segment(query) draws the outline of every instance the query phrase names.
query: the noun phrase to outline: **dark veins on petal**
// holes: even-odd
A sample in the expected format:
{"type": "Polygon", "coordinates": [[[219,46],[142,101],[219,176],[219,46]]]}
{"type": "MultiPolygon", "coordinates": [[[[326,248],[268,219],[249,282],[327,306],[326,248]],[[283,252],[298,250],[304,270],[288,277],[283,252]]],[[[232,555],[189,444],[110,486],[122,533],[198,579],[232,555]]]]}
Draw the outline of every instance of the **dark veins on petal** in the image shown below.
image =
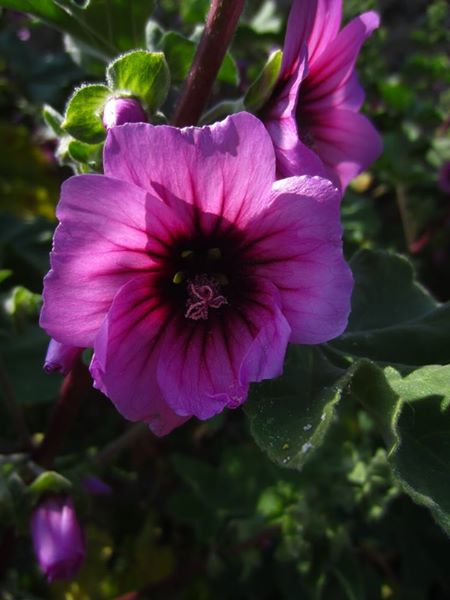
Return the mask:
{"type": "Polygon", "coordinates": [[[168,303],[174,311],[191,321],[206,321],[221,317],[228,311],[240,310],[252,294],[251,271],[251,263],[247,258],[247,253],[244,249],[245,235],[232,225],[223,221],[222,226],[216,227],[213,233],[205,234],[197,222],[193,236],[173,236],[173,240],[165,255],[158,258],[159,265],[154,271],[157,287],[160,291],[163,302],[168,303]]]}

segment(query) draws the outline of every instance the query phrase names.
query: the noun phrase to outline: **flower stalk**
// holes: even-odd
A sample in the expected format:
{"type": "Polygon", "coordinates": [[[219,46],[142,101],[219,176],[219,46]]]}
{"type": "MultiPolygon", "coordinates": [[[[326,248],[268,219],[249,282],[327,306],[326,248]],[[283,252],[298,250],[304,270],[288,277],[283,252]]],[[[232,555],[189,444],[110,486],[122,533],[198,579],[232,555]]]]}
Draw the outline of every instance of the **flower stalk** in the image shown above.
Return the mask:
{"type": "Polygon", "coordinates": [[[87,368],[82,361],[81,356],[79,356],[76,361],[73,368],[65,378],[61,388],[60,396],[58,400],[48,429],[42,442],[36,450],[34,454],[34,460],[39,464],[47,469],[52,466],[53,461],[73,424],[81,404],[86,394],[90,389],[91,379],[87,368]]]}
{"type": "Polygon", "coordinates": [[[173,124],[179,127],[194,125],[198,123],[209,96],[214,82],[232,38],[244,6],[244,0],[212,0],[203,34],[196,52],[191,69],[174,115],[173,124]]]}

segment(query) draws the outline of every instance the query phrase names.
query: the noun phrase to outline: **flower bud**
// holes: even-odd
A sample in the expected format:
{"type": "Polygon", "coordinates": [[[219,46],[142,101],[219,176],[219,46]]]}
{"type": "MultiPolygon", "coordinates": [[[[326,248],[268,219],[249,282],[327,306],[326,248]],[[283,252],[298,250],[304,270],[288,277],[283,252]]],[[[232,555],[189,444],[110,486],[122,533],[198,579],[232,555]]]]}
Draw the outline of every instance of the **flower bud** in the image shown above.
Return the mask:
{"type": "Polygon", "coordinates": [[[111,495],[113,491],[112,488],[98,477],[94,475],[88,475],[82,480],[82,484],[84,488],[90,495],[95,496],[102,496],[111,495]]]}
{"type": "Polygon", "coordinates": [[[75,576],[84,561],[85,553],[84,537],[76,516],[75,510],[71,499],[67,496],[47,496],[34,510],[31,521],[31,529],[34,551],[42,571],[46,576],[49,582],[62,579],[69,579],[75,576]]]}
{"type": "Polygon", "coordinates": [[[139,101],[133,98],[125,98],[112,98],[107,101],[104,108],[103,117],[103,124],[107,130],[115,126],[122,125],[126,123],[143,122],[147,122],[148,120],[147,115],[139,101]]]}
{"type": "Polygon", "coordinates": [[[59,372],[64,375],[68,373],[73,367],[82,350],[81,348],[69,346],[58,342],[56,340],[52,339],[49,344],[44,364],[44,369],[46,373],[59,372]]]}

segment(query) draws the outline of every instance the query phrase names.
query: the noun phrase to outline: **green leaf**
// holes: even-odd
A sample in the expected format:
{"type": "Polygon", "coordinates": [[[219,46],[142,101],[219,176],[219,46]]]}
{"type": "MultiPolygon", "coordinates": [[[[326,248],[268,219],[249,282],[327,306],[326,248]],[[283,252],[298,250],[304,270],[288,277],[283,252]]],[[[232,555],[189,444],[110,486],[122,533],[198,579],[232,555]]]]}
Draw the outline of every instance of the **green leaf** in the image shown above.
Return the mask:
{"type": "Polygon", "coordinates": [[[1,269],[0,272],[0,283],[2,283],[12,275],[13,271],[9,269],[1,269]]]}
{"type": "Polygon", "coordinates": [[[407,113],[416,99],[412,90],[409,86],[401,82],[398,77],[394,76],[380,82],[379,85],[379,89],[384,100],[389,106],[402,113],[407,113]]]}
{"type": "Polygon", "coordinates": [[[436,519],[450,536],[450,366],[428,366],[418,369],[404,378],[394,369],[388,367],[383,371],[373,364],[366,362],[360,366],[352,380],[351,392],[375,418],[384,436],[388,450],[389,462],[399,482],[407,493],[418,503],[428,507],[436,519]]]}
{"type": "Polygon", "coordinates": [[[48,336],[36,325],[26,327],[24,332],[0,339],[0,356],[3,361],[4,367],[12,387],[14,396],[18,403],[24,405],[31,405],[55,401],[62,378],[57,374],[48,375],[43,370],[43,365],[49,341],[48,336]]]}
{"type": "Polygon", "coordinates": [[[0,0],[0,6],[30,14],[62,32],[66,33],[82,44],[85,52],[106,62],[121,52],[128,51],[131,47],[144,47],[145,39],[144,30],[146,21],[154,10],[154,2],[150,0],[143,2],[131,2],[127,0],[87,0],[82,3],[70,0],[0,0]]]}
{"type": "Polygon", "coordinates": [[[62,128],[62,124],[64,119],[62,115],[52,107],[48,104],[44,104],[42,111],[43,117],[46,123],[50,128],[56,136],[61,136],[65,134],[62,128]]]}
{"type": "Polygon", "coordinates": [[[344,238],[345,242],[360,246],[371,242],[376,236],[381,228],[381,221],[372,199],[366,196],[356,193],[351,190],[346,190],[345,199],[341,206],[341,215],[344,232],[344,238]]]}
{"type": "Polygon", "coordinates": [[[159,52],[149,52],[142,50],[137,50],[124,55],[118,58],[107,67],[107,80],[109,85],[114,91],[123,92],[138,97],[152,114],[163,103],[168,93],[170,82],[169,69],[163,53],[159,52]]]}
{"type": "Polygon", "coordinates": [[[209,0],[185,0],[180,4],[180,9],[181,17],[184,23],[189,24],[193,24],[200,23],[204,21],[209,7],[209,0]]]}
{"type": "Polygon", "coordinates": [[[163,35],[164,31],[158,23],[152,19],[149,19],[146,25],[145,30],[145,43],[147,50],[152,52],[156,51],[163,35]]]}
{"type": "Polygon", "coordinates": [[[67,147],[69,156],[75,161],[90,166],[95,169],[101,164],[101,155],[103,144],[86,144],[77,140],[70,140],[67,147]]]}
{"type": "Polygon", "coordinates": [[[28,318],[37,316],[42,303],[41,295],[34,293],[22,286],[16,286],[11,291],[9,295],[4,302],[4,306],[7,314],[14,320],[17,328],[20,328],[22,324],[26,323],[28,318]]]}
{"type": "MultiPolygon", "coordinates": [[[[192,40],[186,38],[180,34],[174,31],[169,31],[162,36],[158,48],[164,52],[169,67],[171,79],[176,83],[180,83],[185,80],[189,72],[194,56],[196,48],[196,43],[192,40]]],[[[218,80],[222,81],[231,85],[236,85],[239,78],[237,67],[234,61],[229,53],[227,53],[218,74],[218,80]]]]}
{"type": "Polygon", "coordinates": [[[244,98],[244,102],[246,109],[252,112],[255,112],[261,108],[270,96],[274,88],[277,81],[281,66],[282,58],[282,50],[277,50],[271,54],[267,62],[256,79],[249,88],[244,98]]]}
{"type": "Polygon", "coordinates": [[[249,399],[243,408],[250,420],[251,431],[258,445],[268,454],[271,459],[280,465],[300,469],[316,448],[320,446],[333,420],[335,407],[341,398],[343,390],[351,378],[354,366],[347,371],[337,368],[329,362],[320,348],[296,345],[289,348],[283,374],[280,378],[252,386],[249,399]]]}
{"type": "Polygon", "coordinates": [[[75,138],[83,142],[90,144],[95,144],[103,141],[105,137],[105,130],[102,121],[102,113],[105,104],[111,94],[111,91],[106,85],[94,84],[92,85],[87,85],[76,90],[67,105],[64,121],[62,125],[63,129],[75,138]]]}
{"type": "Polygon", "coordinates": [[[169,67],[171,79],[176,83],[180,83],[187,77],[194,55],[196,46],[194,42],[186,38],[177,32],[169,31],[163,35],[159,43],[159,47],[165,55],[169,67]]]}
{"type": "Polygon", "coordinates": [[[347,331],[358,331],[383,328],[410,321],[434,310],[438,304],[425,289],[416,282],[413,267],[406,257],[379,250],[362,250],[353,257],[350,263],[355,279],[355,287],[353,295],[352,310],[347,331]]]}
{"type": "Polygon", "coordinates": [[[267,0],[263,2],[259,11],[253,18],[250,23],[251,28],[258,34],[266,34],[277,33],[281,30],[282,21],[280,14],[279,8],[274,0],[267,0]]]}
{"type": "Polygon", "coordinates": [[[382,362],[413,367],[428,364],[444,364],[450,362],[450,346],[448,342],[450,334],[450,304],[439,305],[426,290],[416,282],[412,266],[405,257],[381,251],[362,250],[356,254],[350,263],[354,274],[355,284],[352,300],[352,309],[347,330],[341,337],[331,343],[333,347],[351,355],[365,357],[382,362]]]}
{"type": "Polygon", "coordinates": [[[397,476],[407,491],[415,501],[428,507],[436,519],[450,536],[450,367],[429,366],[418,370],[403,379],[391,377],[390,384],[403,401],[395,423],[397,442],[389,455],[397,476]]]}
{"type": "Polygon", "coordinates": [[[36,502],[43,496],[49,494],[58,494],[70,492],[72,485],[70,481],[55,471],[47,471],[40,474],[29,487],[29,490],[32,496],[34,502],[36,502]]]}
{"type": "Polygon", "coordinates": [[[40,19],[47,24],[56,28],[61,31],[69,33],[75,37],[84,40],[92,41],[92,36],[85,31],[79,22],[74,19],[62,8],[58,4],[52,0],[0,0],[0,6],[8,9],[20,11],[31,15],[40,19]]]}

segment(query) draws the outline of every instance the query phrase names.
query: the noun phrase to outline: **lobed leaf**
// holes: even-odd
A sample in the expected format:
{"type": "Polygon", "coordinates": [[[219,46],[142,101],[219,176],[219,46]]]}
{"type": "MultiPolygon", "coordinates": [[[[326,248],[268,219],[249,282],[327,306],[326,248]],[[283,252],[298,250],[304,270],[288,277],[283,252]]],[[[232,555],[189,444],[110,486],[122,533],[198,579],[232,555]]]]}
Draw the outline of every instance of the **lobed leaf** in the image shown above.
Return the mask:
{"type": "Polygon", "coordinates": [[[344,389],[352,375],[353,367],[346,371],[335,366],[327,359],[320,347],[294,345],[289,348],[282,377],[252,386],[249,399],[246,403],[244,409],[250,420],[251,432],[257,443],[269,456],[272,460],[280,465],[293,468],[301,468],[312,453],[322,442],[335,416],[335,407],[340,400],[344,389]]]}
{"type": "Polygon", "coordinates": [[[96,144],[102,142],[106,136],[105,131],[102,121],[102,116],[103,108],[106,102],[111,95],[111,91],[107,86],[98,84],[84,86],[75,91],[68,103],[62,128],[75,138],[83,142],[90,144],[96,144]]]}
{"type": "Polygon", "coordinates": [[[147,109],[152,113],[163,103],[168,93],[170,82],[170,75],[168,65],[162,52],[150,52],[142,50],[130,52],[119,57],[108,66],[106,74],[109,86],[115,91],[122,92],[138,97],[144,104],[147,109]]]}
{"type": "Polygon", "coordinates": [[[437,521],[450,536],[450,365],[442,366],[431,365],[418,369],[404,378],[395,370],[391,368],[381,369],[373,364],[367,362],[359,368],[352,381],[351,388],[352,392],[377,421],[384,436],[388,450],[389,462],[399,482],[414,501],[429,508],[437,521]]]}
{"type": "Polygon", "coordinates": [[[448,342],[450,334],[450,303],[443,305],[438,304],[427,291],[417,283],[411,263],[404,257],[383,251],[363,250],[358,252],[350,262],[355,280],[355,286],[352,299],[352,310],[346,332],[331,344],[334,348],[357,357],[365,357],[384,363],[402,365],[410,368],[430,364],[444,364],[450,362],[450,346],[448,342]]]}

